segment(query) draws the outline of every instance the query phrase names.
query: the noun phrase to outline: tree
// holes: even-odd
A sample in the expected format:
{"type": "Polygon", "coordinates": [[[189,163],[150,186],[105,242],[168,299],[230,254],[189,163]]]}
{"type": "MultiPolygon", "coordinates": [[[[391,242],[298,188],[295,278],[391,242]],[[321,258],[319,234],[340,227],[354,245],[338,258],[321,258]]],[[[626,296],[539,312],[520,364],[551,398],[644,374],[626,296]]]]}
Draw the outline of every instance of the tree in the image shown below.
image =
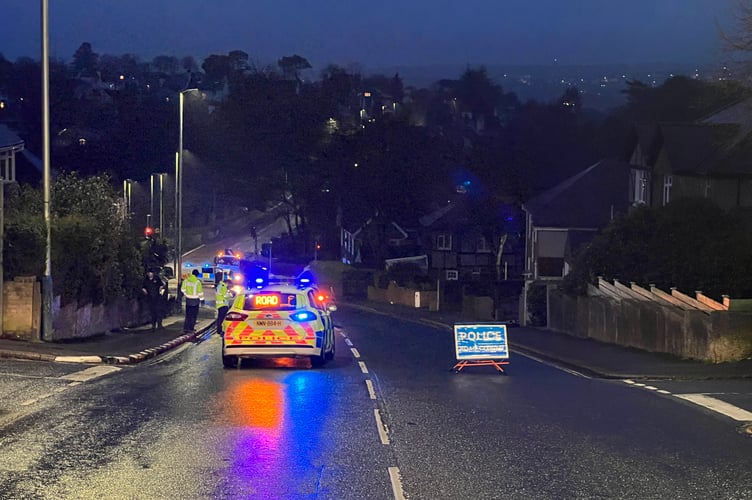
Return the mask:
{"type": "Polygon", "coordinates": [[[229,78],[230,70],[230,62],[228,56],[222,55],[212,54],[205,59],[202,64],[202,68],[207,78],[208,85],[216,89],[221,88],[226,80],[229,78]]]}
{"type": "Polygon", "coordinates": [[[74,72],[81,76],[95,76],[98,68],[98,54],[93,52],[91,44],[88,42],[83,42],[73,55],[73,59],[71,64],[74,72]]]}
{"type": "MultiPolygon", "coordinates": [[[[52,185],[52,262],[54,293],[61,296],[61,304],[77,301],[81,303],[91,302],[96,304],[135,296],[143,273],[140,262],[140,256],[119,212],[118,197],[111,186],[107,175],[82,178],[74,173],[58,177],[52,185]]],[[[41,190],[25,186],[12,191],[7,201],[5,246],[4,251],[6,275],[10,277],[28,274],[40,275],[43,270],[45,239],[41,190]]]]}
{"type": "Polygon", "coordinates": [[[173,56],[164,55],[160,55],[155,57],[152,61],[151,65],[154,71],[162,73],[171,74],[177,73],[179,67],[179,63],[177,58],[173,56]]]}
{"type": "Polygon", "coordinates": [[[283,76],[286,78],[292,78],[296,80],[300,80],[300,72],[306,69],[312,68],[307,59],[294,53],[292,56],[286,56],[279,59],[277,63],[282,72],[283,76]]]}

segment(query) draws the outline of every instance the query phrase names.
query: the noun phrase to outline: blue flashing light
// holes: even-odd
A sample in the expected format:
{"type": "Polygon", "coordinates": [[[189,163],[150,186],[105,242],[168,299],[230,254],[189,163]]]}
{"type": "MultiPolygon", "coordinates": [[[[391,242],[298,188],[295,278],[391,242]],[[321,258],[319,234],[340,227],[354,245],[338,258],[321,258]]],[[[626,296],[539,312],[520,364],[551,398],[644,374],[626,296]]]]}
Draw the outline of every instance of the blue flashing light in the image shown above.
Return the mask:
{"type": "Polygon", "coordinates": [[[263,284],[264,280],[264,279],[259,277],[255,279],[255,282],[258,284],[263,284]]]}
{"type": "Polygon", "coordinates": [[[311,312],[306,310],[302,310],[294,313],[290,315],[290,318],[297,322],[301,322],[312,321],[316,319],[316,315],[311,312]]]}
{"type": "Polygon", "coordinates": [[[310,270],[307,269],[297,276],[296,281],[298,288],[304,288],[312,285],[315,281],[313,274],[310,270]]]}
{"type": "Polygon", "coordinates": [[[508,221],[512,221],[515,219],[511,216],[509,216],[505,219],[508,221]]]}
{"type": "Polygon", "coordinates": [[[189,267],[194,267],[193,263],[187,262],[183,264],[185,266],[183,267],[191,268],[189,267]]]}

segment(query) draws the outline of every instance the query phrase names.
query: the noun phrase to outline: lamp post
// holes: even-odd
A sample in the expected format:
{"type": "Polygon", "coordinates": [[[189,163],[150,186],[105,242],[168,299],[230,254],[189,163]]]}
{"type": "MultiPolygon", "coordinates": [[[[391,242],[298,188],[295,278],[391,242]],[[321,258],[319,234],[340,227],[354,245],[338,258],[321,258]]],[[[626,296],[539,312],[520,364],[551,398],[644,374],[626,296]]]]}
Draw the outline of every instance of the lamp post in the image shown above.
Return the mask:
{"type": "Polygon", "coordinates": [[[163,227],[164,220],[163,213],[163,192],[164,186],[163,177],[168,174],[162,173],[153,173],[150,177],[150,186],[151,194],[150,207],[152,216],[156,223],[156,218],[154,210],[154,197],[155,185],[154,187],[155,176],[158,177],[159,186],[158,187],[158,192],[159,216],[158,223],[159,233],[163,239],[164,238],[163,227]]]}
{"type": "Polygon", "coordinates": [[[176,177],[177,193],[177,259],[178,287],[178,298],[180,298],[180,287],[182,280],[182,255],[183,251],[182,244],[182,203],[183,181],[183,140],[184,118],[184,98],[186,93],[199,90],[196,88],[191,88],[179,92],[179,140],[178,157],[176,177]]]}
{"type": "Polygon", "coordinates": [[[42,129],[43,155],[43,201],[46,236],[44,277],[42,283],[42,311],[41,340],[52,340],[52,315],[53,287],[51,265],[51,178],[50,155],[50,142],[49,127],[50,123],[49,100],[49,7],[48,0],[42,0],[41,10],[42,18],[42,129]]]}

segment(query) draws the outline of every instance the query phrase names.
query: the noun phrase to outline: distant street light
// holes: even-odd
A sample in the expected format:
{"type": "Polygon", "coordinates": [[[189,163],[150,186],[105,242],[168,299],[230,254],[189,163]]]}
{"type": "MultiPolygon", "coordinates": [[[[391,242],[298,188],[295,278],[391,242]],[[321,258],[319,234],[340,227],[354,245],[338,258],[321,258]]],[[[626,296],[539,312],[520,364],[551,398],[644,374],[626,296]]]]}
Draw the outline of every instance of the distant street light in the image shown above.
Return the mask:
{"type": "Polygon", "coordinates": [[[157,176],[159,181],[159,201],[158,199],[159,207],[159,220],[158,224],[159,232],[162,238],[166,238],[163,232],[164,221],[163,200],[164,178],[167,174],[165,173],[155,173],[150,175],[151,193],[151,213],[154,214],[154,177],[157,176]]]}

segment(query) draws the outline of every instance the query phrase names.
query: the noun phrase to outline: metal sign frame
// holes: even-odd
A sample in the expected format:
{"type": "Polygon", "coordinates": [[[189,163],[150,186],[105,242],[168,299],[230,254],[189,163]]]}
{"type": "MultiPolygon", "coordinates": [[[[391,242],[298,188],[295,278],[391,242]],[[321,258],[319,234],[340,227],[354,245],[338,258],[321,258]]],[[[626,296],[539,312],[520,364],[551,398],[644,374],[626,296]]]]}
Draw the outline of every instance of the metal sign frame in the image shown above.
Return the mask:
{"type": "Polygon", "coordinates": [[[503,323],[456,323],[453,329],[454,333],[455,355],[458,362],[453,366],[452,371],[459,372],[467,366],[493,366],[499,373],[505,373],[503,366],[509,364],[509,348],[507,338],[507,325],[503,323]]]}

